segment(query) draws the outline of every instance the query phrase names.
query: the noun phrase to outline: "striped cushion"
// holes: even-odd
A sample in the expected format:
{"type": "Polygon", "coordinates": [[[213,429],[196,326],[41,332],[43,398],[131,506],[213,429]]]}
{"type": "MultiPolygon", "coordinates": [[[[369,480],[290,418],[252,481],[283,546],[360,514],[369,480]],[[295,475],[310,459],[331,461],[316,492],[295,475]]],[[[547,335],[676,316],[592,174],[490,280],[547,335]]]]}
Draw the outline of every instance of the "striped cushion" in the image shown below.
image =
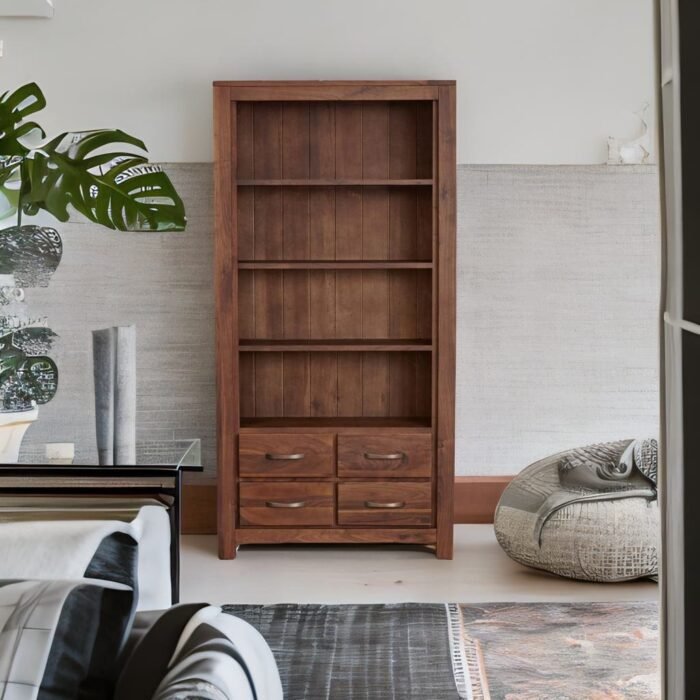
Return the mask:
{"type": "Polygon", "coordinates": [[[84,580],[74,581],[0,581],[0,696],[9,700],[34,700],[39,697],[54,700],[104,700],[112,695],[117,671],[116,660],[127,636],[135,605],[135,597],[132,588],[120,584],[84,580]]]}

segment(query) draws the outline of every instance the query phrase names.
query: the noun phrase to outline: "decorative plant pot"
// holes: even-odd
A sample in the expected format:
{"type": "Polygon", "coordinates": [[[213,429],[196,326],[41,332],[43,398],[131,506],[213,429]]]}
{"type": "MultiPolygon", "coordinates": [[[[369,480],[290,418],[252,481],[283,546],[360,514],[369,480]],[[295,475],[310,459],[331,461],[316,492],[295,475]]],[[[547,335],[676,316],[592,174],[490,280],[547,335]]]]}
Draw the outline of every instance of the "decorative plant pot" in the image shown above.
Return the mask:
{"type": "Polygon", "coordinates": [[[43,320],[29,318],[12,304],[24,301],[24,287],[46,287],[61,260],[62,252],[62,239],[54,228],[25,225],[0,229],[0,312],[0,350],[0,405],[4,411],[0,413],[0,462],[9,463],[17,462],[21,443],[27,428],[38,418],[38,406],[46,403],[54,397],[58,384],[58,370],[53,360],[48,355],[56,336],[43,320]]]}
{"type": "Polygon", "coordinates": [[[31,287],[46,287],[60,262],[63,250],[62,241],[58,232],[54,228],[29,225],[8,227],[0,231],[0,274],[14,276],[16,286],[24,288],[31,287]]]}
{"type": "Polygon", "coordinates": [[[39,411],[38,406],[35,406],[29,410],[4,413],[0,413],[0,464],[9,464],[18,462],[20,449],[23,437],[31,424],[37,420],[39,411]]]}

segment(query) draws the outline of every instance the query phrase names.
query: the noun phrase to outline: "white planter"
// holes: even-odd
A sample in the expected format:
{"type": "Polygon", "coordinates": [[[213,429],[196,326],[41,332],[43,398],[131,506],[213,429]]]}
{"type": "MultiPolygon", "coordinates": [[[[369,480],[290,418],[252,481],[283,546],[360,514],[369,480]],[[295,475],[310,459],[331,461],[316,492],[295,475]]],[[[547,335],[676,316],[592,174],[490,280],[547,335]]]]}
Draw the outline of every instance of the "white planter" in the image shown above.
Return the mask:
{"type": "Polygon", "coordinates": [[[39,408],[36,406],[30,410],[5,413],[0,413],[0,464],[9,464],[18,462],[20,449],[23,437],[30,426],[38,417],[39,408]]]}

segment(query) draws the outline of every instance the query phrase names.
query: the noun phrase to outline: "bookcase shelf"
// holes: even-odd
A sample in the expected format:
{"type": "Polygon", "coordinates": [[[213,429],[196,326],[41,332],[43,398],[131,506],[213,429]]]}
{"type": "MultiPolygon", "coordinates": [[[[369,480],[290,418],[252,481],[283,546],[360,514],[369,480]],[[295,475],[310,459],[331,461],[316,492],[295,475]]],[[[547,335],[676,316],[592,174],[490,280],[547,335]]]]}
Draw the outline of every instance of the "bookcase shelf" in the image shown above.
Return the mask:
{"type": "Polygon", "coordinates": [[[307,179],[300,178],[294,179],[240,179],[235,183],[240,187],[357,187],[361,186],[370,187],[420,187],[433,185],[432,179],[385,179],[377,178],[373,179],[367,178],[360,179],[354,178],[337,179],[333,178],[307,179]]]}
{"type": "Polygon", "coordinates": [[[452,558],[453,497],[455,282],[455,87],[451,82],[353,83],[352,89],[341,84],[300,82],[215,84],[215,156],[218,437],[218,524],[221,557],[234,558],[238,544],[295,541],[351,542],[407,542],[415,536],[442,558],[452,558]],[[403,502],[409,494],[421,507],[362,512],[362,502],[403,502]],[[310,507],[267,507],[267,503],[309,503],[310,507]],[[359,492],[359,510],[348,505],[359,492]]]}
{"type": "Polygon", "coordinates": [[[239,344],[240,352],[365,352],[369,351],[384,352],[428,352],[432,350],[432,342],[428,339],[370,339],[352,340],[348,339],[340,340],[336,339],[330,340],[278,340],[240,339],[239,344]]]}
{"type": "Polygon", "coordinates": [[[370,260],[364,261],[360,260],[354,261],[345,260],[341,261],[336,260],[280,261],[272,261],[240,260],[238,267],[242,270],[392,270],[411,269],[420,270],[433,268],[433,263],[429,261],[389,260],[370,260]]]}
{"type": "Polygon", "coordinates": [[[241,430],[250,431],[273,431],[302,429],[308,432],[320,431],[353,432],[360,430],[395,431],[405,429],[423,432],[430,432],[431,424],[430,416],[423,417],[331,417],[298,417],[294,418],[260,417],[251,418],[247,417],[241,419],[241,430]]]}

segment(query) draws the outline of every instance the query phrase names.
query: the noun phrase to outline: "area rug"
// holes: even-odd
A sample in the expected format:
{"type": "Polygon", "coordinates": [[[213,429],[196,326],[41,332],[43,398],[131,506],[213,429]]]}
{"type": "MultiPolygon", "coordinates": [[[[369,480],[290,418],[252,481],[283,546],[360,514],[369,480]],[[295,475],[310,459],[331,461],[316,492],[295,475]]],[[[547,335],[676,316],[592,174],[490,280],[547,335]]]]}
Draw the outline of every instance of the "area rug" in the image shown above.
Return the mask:
{"type": "Polygon", "coordinates": [[[290,604],[265,606],[227,605],[225,611],[247,620],[266,637],[277,660],[287,700],[627,700],[655,700],[659,696],[657,605],[648,603],[606,604],[505,604],[476,605],[406,604],[382,605],[304,605],[290,604]]]}
{"type": "Polygon", "coordinates": [[[453,627],[460,628],[465,658],[470,662],[463,680],[463,687],[476,680],[472,696],[467,690],[461,697],[512,700],[655,700],[660,697],[659,607],[654,603],[502,604],[449,606],[453,627]]]}
{"type": "Polygon", "coordinates": [[[452,667],[445,605],[398,604],[394,605],[317,605],[226,606],[224,610],[248,621],[264,635],[275,656],[282,679],[285,700],[369,700],[380,699],[411,700],[458,700],[452,667]]]}

